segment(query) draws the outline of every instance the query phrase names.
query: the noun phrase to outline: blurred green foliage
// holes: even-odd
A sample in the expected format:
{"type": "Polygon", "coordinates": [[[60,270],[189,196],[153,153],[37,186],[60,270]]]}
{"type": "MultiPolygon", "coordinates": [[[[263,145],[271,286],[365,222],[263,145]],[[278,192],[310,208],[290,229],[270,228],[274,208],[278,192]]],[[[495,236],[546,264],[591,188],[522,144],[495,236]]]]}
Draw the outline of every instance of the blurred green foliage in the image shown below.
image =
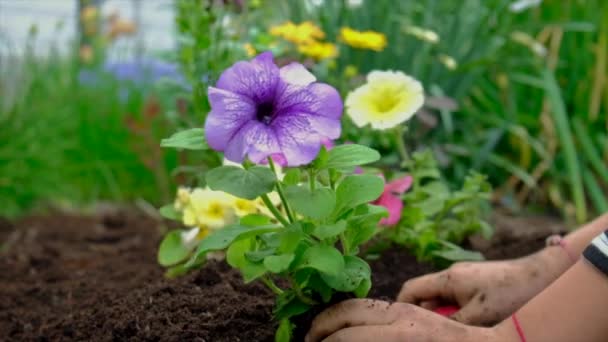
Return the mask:
{"type": "MultiPolygon", "coordinates": [[[[334,61],[318,63],[317,74],[346,92],[362,82],[361,77],[346,77],[348,68],[355,68],[362,75],[373,69],[397,69],[413,75],[424,84],[427,94],[438,99],[447,96],[457,101],[458,108],[425,109],[411,125],[407,140],[411,148],[432,148],[448,180],[459,185],[472,168],[486,174],[497,190],[493,196],[496,201],[515,210],[523,208],[557,208],[567,217],[581,222],[608,207],[604,191],[608,185],[608,139],[606,134],[608,99],[607,75],[608,3],[601,0],[546,0],[523,10],[513,11],[514,4],[525,1],[497,0],[347,1],[269,0],[268,13],[258,25],[269,27],[288,20],[296,22],[311,20],[327,33],[327,41],[339,43],[339,31],[341,27],[382,32],[387,36],[389,46],[382,52],[359,50],[340,44],[340,56],[334,61]],[[455,63],[446,63],[446,57],[451,57],[455,63]]],[[[372,132],[362,135],[349,128],[346,122],[346,139],[371,144],[383,151],[396,150],[384,136],[372,132]]]]}
{"type": "Polygon", "coordinates": [[[23,52],[8,51],[0,57],[0,173],[0,216],[14,217],[35,208],[50,205],[82,206],[101,200],[125,202],[141,198],[156,204],[169,199],[172,193],[168,172],[177,165],[176,153],[162,153],[157,142],[170,129],[161,115],[162,105],[160,100],[147,91],[103,77],[93,81],[95,85],[86,85],[78,79],[80,69],[77,60],[53,51],[46,55],[37,54],[32,44],[36,40],[32,35],[23,52]]]}

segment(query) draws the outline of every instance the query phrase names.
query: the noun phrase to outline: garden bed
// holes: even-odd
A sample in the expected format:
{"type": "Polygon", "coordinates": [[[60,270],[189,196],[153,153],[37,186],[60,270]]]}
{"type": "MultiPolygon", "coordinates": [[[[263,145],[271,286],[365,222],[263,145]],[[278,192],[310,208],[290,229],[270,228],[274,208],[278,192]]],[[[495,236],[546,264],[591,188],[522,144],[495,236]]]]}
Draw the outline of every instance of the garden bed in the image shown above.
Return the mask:
{"type": "MultiPolygon", "coordinates": [[[[113,212],[112,214],[85,217],[60,214],[27,218],[13,224],[0,220],[0,313],[0,335],[12,340],[133,340],[176,341],[181,340],[204,341],[272,341],[275,330],[271,318],[274,296],[261,284],[244,285],[237,271],[220,262],[211,262],[203,269],[178,279],[168,280],[163,277],[163,270],[156,262],[156,252],[161,236],[162,224],[140,213],[113,212]]],[[[541,248],[547,235],[564,229],[552,219],[538,217],[517,219],[497,215],[493,221],[499,230],[492,243],[473,242],[493,259],[521,256],[541,248]]],[[[418,263],[403,250],[391,249],[379,260],[372,262],[374,286],[370,294],[374,298],[393,298],[404,280],[433,271],[433,266],[418,263]]]]}

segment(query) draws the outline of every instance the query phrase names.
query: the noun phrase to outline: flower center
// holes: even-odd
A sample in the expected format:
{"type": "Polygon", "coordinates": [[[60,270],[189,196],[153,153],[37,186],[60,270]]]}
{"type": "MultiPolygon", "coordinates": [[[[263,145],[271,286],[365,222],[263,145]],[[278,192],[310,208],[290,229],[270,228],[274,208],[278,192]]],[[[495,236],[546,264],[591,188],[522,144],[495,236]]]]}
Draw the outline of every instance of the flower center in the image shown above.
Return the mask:
{"type": "Polygon", "coordinates": [[[385,113],[389,112],[396,107],[400,100],[399,96],[389,89],[384,89],[384,91],[380,92],[374,101],[377,111],[381,113],[385,113]]]}
{"type": "Polygon", "coordinates": [[[268,125],[271,121],[274,113],[274,107],[272,103],[270,102],[265,102],[267,103],[262,103],[258,105],[257,104],[256,113],[256,119],[261,122],[268,125]]]}

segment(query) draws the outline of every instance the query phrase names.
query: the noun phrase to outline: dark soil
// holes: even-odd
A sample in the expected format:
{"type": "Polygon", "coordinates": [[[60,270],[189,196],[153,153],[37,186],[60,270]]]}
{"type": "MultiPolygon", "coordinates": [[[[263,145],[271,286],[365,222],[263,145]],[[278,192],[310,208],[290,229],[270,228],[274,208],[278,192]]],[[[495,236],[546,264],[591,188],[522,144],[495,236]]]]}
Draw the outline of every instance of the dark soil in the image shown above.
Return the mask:
{"type": "MultiPolygon", "coordinates": [[[[96,341],[125,340],[150,341],[272,341],[275,328],[271,320],[273,297],[265,287],[256,283],[244,285],[239,274],[222,262],[209,262],[204,269],[174,280],[168,280],[163,277],[163,270],[156,264],[156,250],[161,236],[162,224],[141,214],[117,212],[97,217],[86,217],[61,214],[28,218],[12,224],[0,219],[0,323],[0,340],[25,341],[92,340],[96,341]]],[[[394,298],[404,280],[433,271],[433,266],[417,263],[415,259],[402,250],[391,249],[379,260],[372,263],[374,286],[370,296],[376,298],[394,298]]],[[[503,258],[524,255],[541,247],[546,234],[526,241],[499,241],[501,249],[487,247],[492,258],[503,258]]]]}

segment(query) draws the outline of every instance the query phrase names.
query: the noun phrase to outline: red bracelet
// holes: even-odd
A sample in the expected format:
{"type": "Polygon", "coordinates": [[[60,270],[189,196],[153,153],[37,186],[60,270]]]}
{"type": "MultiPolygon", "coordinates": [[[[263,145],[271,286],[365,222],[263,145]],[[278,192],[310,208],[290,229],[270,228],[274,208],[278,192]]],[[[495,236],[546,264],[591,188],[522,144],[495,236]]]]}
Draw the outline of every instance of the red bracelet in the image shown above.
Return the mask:
{"type": "Polygon", "coordinates": [[[546,241],[546,245],[549,246],[557,246],[561,247],[571,261],[572,263],[576,263],[578,261],[578,257],[570,251],[569,247],[567,245],[566,241],[559,235],[553,235],[549,237],[548,237],[546,241]]]}
{"type": "Polygon", "coordinates": [[[516,330],[521,342],[525,342],[527,341],[522,328],[516,316],[516,314],[513,314],[511,317],[516,330]]]}

